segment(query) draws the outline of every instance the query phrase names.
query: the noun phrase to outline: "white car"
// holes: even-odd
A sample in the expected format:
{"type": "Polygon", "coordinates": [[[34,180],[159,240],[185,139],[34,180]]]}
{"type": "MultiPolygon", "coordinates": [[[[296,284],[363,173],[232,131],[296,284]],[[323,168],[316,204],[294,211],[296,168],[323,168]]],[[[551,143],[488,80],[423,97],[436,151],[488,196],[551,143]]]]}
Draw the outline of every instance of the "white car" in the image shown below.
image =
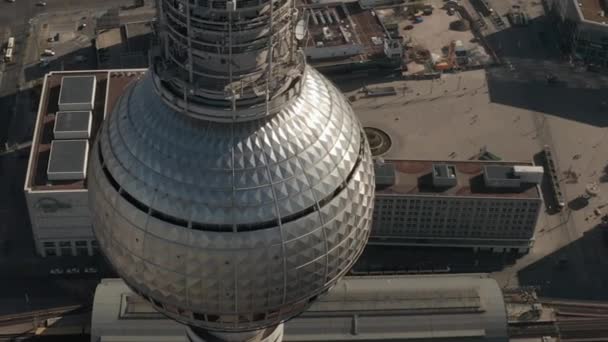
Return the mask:
{"type": "Polygon", "coordinates": [[[43,1],[40,1],[36,3],[36,7],[37,6],[43,7],[47,5],[47,3],[43,1]]]}
{"type": "Polygon", "coordinates": [[[45,56],[55,56],[55,52],[53,50],[49,49],[45,49],[42,55],[45,56]]]}
{"type": "Polygon", "coordinates": [[[48,272],[51,274],[56,275],[63,274],[64,272],[64,270],[60,268],[54,268],[56,269],[52,269],[48,272]]]}
{"type": "Polygon", "coordinates": [[[66,274],[78,274],[80,273],[80,269],[78,268],[71,268],[66,270],[66,274]]]}
{"type": "Polygon", "coordinates": [[[93,274],[97,273],[98,272],[96,268],[92,267],[89,267],[84,269],[84,273],[93,274]]]}
{"type": "Polygon", "coordinates": [[[17,0],[5,0],[10,3],[13,3],[17,0]]]}

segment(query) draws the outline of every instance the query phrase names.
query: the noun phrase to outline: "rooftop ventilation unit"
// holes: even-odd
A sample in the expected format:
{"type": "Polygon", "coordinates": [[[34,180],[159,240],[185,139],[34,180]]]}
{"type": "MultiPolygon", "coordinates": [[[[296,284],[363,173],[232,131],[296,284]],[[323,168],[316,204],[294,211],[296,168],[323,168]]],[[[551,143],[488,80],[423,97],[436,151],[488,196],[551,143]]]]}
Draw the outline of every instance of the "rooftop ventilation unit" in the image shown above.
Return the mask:
{"type": "Polygon", "coordinates": [[[433,164],[432,171],[433,186],[438,187],[452,187],[457,185],[456,170],[453,165],[443,164],[433,164]]]}
{"type": "Polygon", "coordinates": [[[390,186],[395,184],[395,165],[391,163],[377,162],[374,164],[375,176],[375,182],[377,186],[390,186]]]}
{"type": "Polygon", "coordinates": [[[515,176],[519,177],[522,183],[536,184],[540,184],[542,181],[544,170],[542,166],[525,166],[517,165],[513,167],[513,172],[515,176]]]}
{"type": "Polygon", "coordinates": [[[91,134],[92,119],[92,115],[90,111],[71,111],[67,112],[57,112],[56,115],[53,133],[55,139],[89,139],[91,134]]]}
{"type": "Polygon", "coordinates": [[[92,75],[88,75],[86,76],[64,76],[61,81],[60,91],[58,105],[60,111],[90,111],[93,109],[96,89],[96,77],[92,75]]]}
{"type": "Polygon", "coordinates": [[[88,140],[54,140],[51,144],[50,156],[47,168],[47,178],[52,181],[65,180],[82,180],[86,178],[86,170],[89,147],[88,140]]]}
{"type": "Polygon", "coordinates": [[[517,188],[521,186],[521,181],[519,177],[515,175],[514,171],[513,166],[494,165],[489,165],[484,167],[484,181],[486,186],[492,188],[517,188]]]}

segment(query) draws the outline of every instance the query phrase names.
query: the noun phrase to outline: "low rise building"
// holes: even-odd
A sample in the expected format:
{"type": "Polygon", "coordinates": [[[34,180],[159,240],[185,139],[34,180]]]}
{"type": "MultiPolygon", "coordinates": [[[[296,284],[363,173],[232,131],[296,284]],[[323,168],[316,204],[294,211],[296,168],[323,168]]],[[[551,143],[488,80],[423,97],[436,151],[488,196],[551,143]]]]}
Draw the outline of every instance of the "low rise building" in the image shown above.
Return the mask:
{"type": "MultiPolygon", "coordinates": [[[[484,275],[469,274],[465,275],[383,276],[345,277],[325,295],[316,300],[307,311],[285,323],[283,342],[325,341],[448,341],[453,342],[478,341],[505,342],[509,340],[507,330],[507,314],[502,293],[496,281],[484,275]]],[[[148,342],[153,341],[187,341],[184,326],[156,312],[150,304],[132,291],[119,279],[104,279],[98,286],[94,297],[91,328],[91,342],[114,341],[148,342]]]]}
{"type": "Polygon", "coordinates": [[[326,3],[313,0],[299,0],[298,7],[303,13],[303,24],[306,29],[306,34],[302,38],[303,51],[309,63],[322,71],[329,71],[379,66],[392,67],[401,66],[404,48],[400,39],[390,37],[388,32],[382,21],[373,9],[364,8],[357,2],[340,2],[326,3]]]}
{"type": "Polygon", "coordinates": [[[542,205],[542,198],[539,186],[544,170],[529,163],[517,162],[389,160],[376,165],[376,179],[377,183],[373,225],[369,243],[374,244],[460,247],[491,250],[497,252],[516,251],[524,254],[532,246],[535,229],[542,205]]]}
{"type": "Polygon", "coordinates": [[[95,44],[98,67],[103,69],[118,68],[144,68],[148,66],[148,53],[153,37],[152,30],[153,20],[137,22],[124,23],[119,26],[100,30],[97,34],[95,44]]]}
{"type": "Polygon", "coordinates": [[[87,167],[89,152],[106,112],[112,109],[119,96],[130,82],[141,74],[145,70],[120,71],[52,72],[45,76],[36,122],[24,188],[36,250],[42,256],[66,256],[93,255],[97,249],[97,244],[93,233],[90,212],[88,204],[87,179],[87,167]]]}

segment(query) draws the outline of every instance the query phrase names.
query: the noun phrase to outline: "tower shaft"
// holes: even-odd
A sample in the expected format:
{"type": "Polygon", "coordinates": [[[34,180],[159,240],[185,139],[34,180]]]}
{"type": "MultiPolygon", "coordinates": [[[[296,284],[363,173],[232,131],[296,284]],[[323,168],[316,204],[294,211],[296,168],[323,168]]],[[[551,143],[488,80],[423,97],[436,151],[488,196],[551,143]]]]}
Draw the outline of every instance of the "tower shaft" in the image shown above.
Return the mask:
{"type": "Polygon", "coordinates": [[[280,342],[283,340],[284,330],[284,324],[280,324],[275,326],[248,332],[214,332],[194,327],[188,326],[186,328],[186,335],[190,342],[280,342]]]}
{"type": "Polygon", "coordinates": [[[258,118],[277,112],[297,90],[294,86],[302,73],[304,65],[301,55],[297,54],[294,31],[297,13],[292,0],[158,0],[160,44],[153,54],[153,64],[157,77],[156,83],[159,93],[173,106],[191,116],[216,121],[244,121],[258,118]]]}

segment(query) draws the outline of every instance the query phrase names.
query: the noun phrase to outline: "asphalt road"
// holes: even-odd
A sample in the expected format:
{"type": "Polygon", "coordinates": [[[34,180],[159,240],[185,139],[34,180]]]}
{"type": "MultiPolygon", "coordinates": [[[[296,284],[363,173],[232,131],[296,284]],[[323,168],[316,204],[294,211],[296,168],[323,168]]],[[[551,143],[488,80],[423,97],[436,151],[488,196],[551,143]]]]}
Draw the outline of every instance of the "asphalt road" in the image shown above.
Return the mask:
{"type": "Polygon", "coordinates": [[[133,1],[127,0],[44,0],[47,6],[37,6],[38,0],[15,0],[14,4],[5,0],[1,0],[0,7],[0,27],[5,26],[14,26],[26,24],[29,19],[37,15],[44,13],[53,13],[68,12],[78,10],[85,10],[100,9],[131,5],[133,1]]]}
{"type": "Polygon", "coordinates": [[[27,21],[34,15],[36,11],[34,1],[28,0],[17,0],[13,4],[5,0],[2,0],[2,3],[0,3],[0,20],[1,26],[15,27],[20,25],[27,24],[27,21]]]}

